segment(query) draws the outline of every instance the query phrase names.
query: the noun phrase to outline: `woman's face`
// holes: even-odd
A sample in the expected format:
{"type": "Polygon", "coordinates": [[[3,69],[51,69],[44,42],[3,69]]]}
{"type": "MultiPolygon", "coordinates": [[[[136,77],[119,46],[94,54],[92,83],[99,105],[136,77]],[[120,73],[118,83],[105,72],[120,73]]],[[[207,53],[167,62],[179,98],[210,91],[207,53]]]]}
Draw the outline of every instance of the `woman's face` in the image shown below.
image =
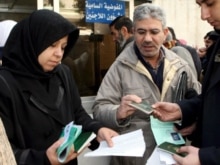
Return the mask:
{"type": "Polygon", "coordinates": [[[50,46],[43,51],[38,57],[38,61],[41,66],[45,72],[48,72],[53,70],[56,66],[60,64],[63,57],[65,47],[67,46],[68,36],[66,36],[55,42],[50,46]]]}

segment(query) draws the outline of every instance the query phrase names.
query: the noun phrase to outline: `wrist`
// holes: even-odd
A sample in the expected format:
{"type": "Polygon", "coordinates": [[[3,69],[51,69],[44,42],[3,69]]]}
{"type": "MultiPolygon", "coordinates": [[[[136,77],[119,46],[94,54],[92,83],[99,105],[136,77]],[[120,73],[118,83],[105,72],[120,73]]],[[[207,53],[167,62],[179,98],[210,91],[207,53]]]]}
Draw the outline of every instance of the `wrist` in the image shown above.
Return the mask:
{"type": "Polygon", "coordinates": [[[119,120],[123,119],[120,112],[120,107],[118,107],[116,111],[116,119],[119,120]]]}

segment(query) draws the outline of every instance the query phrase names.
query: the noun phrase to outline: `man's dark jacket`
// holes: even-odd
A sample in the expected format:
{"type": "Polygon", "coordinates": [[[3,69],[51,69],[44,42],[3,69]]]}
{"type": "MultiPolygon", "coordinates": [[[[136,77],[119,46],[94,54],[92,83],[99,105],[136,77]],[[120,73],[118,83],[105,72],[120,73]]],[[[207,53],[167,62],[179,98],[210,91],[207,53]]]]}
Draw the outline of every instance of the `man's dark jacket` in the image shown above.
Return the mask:
{"type": "Polygon", "coordinates": [[[220,165],[220,129],[219,131],[220,123],[220,40],[218,40],[211,54],[210,59],[205,76],[203,81],[202,88],[202,92],[199,96],[192,99],[183,101],[178,103],[180,105],[182,112],[182,124],[185,126],[190,125],[192,122],[197,121],[197,127],[195,132],[196,138],[192,140],[192,144],[200,148],[199,153],[199,158],[202,165],[220,165]]]}

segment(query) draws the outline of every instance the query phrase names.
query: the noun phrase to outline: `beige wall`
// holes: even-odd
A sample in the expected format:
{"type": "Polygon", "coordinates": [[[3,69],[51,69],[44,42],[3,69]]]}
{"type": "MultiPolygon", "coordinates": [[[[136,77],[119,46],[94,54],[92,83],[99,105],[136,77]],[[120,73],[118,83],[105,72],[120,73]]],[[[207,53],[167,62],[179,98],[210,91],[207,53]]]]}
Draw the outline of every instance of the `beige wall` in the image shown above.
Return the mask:
{"type": "Polygon", "coordinates": [[[173,27],[175,30],[176,35],[178,39],[184,39],[186,40],[188,44],[195,46],[195,45],[202,46],[203,46],[203,38],[205,34],[209,31],[213,29],[206,21],[202,21],[200,17],[200,8],[195,2],[195,0],[154,0],[154,2],[153,3],[163,7],[166,12],[167,16],[167,25],[173,27]]]}
{"type": "MultiPolygon", "coordinates": [[[[214,29],[206,22],[201,20],[200,17],[200,10],[199,6],[195,3],[195,0],[153,0],[153,3],[163,7],[166,12],[167,16],[167,25],[173,27],[175,30],[176,34],[179,39],[185,39],[188,43],[189,44],[195,46],[195,45],[202,46],[203,46],[203,37],[208,31],[214,29]]],[[[17,21],[19,21],[21,16],[22,17],[26,17],[27,14],[28,16],[29,9],[35,9],[37,4],[37,0],[20,0],[15,3],[14,7],[15,9],[5,13],[2,10],[0,16],[0,20],[9,19],[13,19],[17,21]],[[21,13],[16,13],[16,8],[18,7],[21,6],[26,9],[23,14],[21,13]],[[15,11],[14,13],[12,12],[15,11]]],[[[136,1],[138,0],[124,0],[131,3],[132,4],[138,4],[136,3],[142,0],[136,1]]],[[[70,1],[72,5],[72,0],[60,0],[65,2],[70,1]]],[[[1,5],[4,5],[3,1],[1,0],[0,1],[1,5]]],[[[5,2],[9,2],[13,0],[9,0],[5,2]]]]}

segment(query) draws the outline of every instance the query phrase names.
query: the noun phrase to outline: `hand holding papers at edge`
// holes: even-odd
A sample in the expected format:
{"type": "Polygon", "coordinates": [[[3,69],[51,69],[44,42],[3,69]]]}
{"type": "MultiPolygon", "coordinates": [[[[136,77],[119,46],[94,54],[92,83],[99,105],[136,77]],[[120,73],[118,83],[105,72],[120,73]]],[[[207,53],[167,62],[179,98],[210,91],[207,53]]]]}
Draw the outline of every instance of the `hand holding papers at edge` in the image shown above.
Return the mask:
{"type": "Polygon", "coordinates": [[[120,135],[112,138],[114,145],[113,147],[108,147],[108,145],[105,140],[101,142],[99,148],[91,152],[86,153],[84,156],[87,157],[109,156],[129,156],[142,157],[144,153],[145,149],[145,144],[143,135],[143,131],[140,129],[135,131],[120,135]]]}

